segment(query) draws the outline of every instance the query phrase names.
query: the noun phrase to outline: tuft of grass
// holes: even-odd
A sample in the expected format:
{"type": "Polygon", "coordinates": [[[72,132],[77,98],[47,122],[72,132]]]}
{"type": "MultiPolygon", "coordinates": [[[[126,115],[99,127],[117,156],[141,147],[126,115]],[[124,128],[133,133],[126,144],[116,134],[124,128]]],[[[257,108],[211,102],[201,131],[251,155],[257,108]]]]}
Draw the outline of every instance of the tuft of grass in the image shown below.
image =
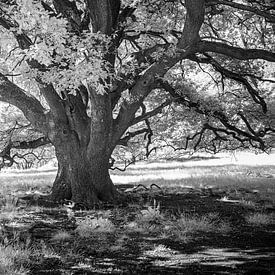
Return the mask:
{"type": "Polygon", "coordinates": [[[8,220],[12,220],[20,215],[21,210],[18,205],[19,201],[19,199],[17,196],[6,193],[6,194],[3,195],[0,204],[1,204],[0,209],[0,222],[6,221],[8,220]]]}
{"type": "Polygon", "coordinates": [[[57,241],[61,242],[65,241],[70,240],[72,236],[67,232],[65,231],[60,231],[56,233],[56,235],[55,233],[51,239],[53,241],[57,241]]]}
{"type": "Polygon", "coordinates": [[[275,215],[273,214],[257,213],[253,213],[248,215],[245,217],[246,222],[252,225],[257,226],[261,226],[275,224],[275,215]]]}
{"type": "Polygon", "coordinates": [[[0,274],[5,275],[24,275],[28,273],[28,271],[26,268],[30,263],[31,250],[26,249],[21,247],[18,245],[11,245],[3,246],[5,245],[0,245],[0,274]]]}
{"type": "Polygon", "coordinates": [[[134,223],[133,222],[129,224],[128,228],[131,228],[131,225],[136,224],[139,229],[154,230],[158,228],[165,222],[165,218],[163,214],[161,213],[160,208],[160,204],[155,201],[157,200],[154,200],[154,202],[153,206],[148,206],[147,209],[141,210],[139,214],[137,216],[134,223]]]}
{"type": "Polygon", "coordinates": [[[145,253],[144,254],[151,257],[165,258],[169,258],[176,253],[175,251],[168,247],[164,245],[160,244],[161,245],[155,245],[151,250],[145,251],[145,253]]]}
{"type": "Polygon", "coordinates": [[[190,215],[182,214],[180,218],[171,222],[165,226],[165,233],[174,236],[178,239],[184,241],[189,241],[192,237],[198,233],[204,232],[208,232],[224,234],[230,232],[231,228],[229,224],[223,221],[221,221],[216,213],[209,213],[208,215],[200,216],[194,215],[190,215]]]}
{"type": "Polygon", "coordinates": [[[78,222],[77,223],[77,227],[75,230],[79,235],[81,237],[88,237],[92,235],[93,233],[100,232],[105,233],[109,232],[113,232],[115,229],[115,227],[113,223],[107,218],[99,217],[100,218],[95,218],[85,217],[86,218],[82,220],[78,222]]]}
{"type": "Polygon", "coordinates": [[[4,200],[4,205],[3,210],[7,211],[11,211],[10,212],[15,210],[16,208],[17,210],[18,203],[18,199],[19,201],[18,197],[10,194],[6,194],[4,200]]]}

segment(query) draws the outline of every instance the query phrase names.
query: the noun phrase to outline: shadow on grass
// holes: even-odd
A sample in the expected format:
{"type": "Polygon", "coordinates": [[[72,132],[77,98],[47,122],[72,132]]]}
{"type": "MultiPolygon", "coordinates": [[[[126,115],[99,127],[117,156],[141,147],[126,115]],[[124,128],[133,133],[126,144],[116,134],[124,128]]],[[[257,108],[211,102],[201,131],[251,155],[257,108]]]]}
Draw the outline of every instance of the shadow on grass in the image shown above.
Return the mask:
{"type": "MultiPolygon", "coordinates": [[[[72,275],[81,274],[272,274],[275,270],[275,249],[274,226],[252,227],[245,222],[245,216],[254,210],[247,206],[238,204],[229,204],[219,201],[215,198],[196,193],[176,194],[165,194],[144,192],[131,194],[128,207],[119,208],[119,206],[107,207],[102,210],[80,211],[74,211],[74,219],[68,220],[66,209],[50,209],[46,208],[26,213],[26,218],[22,217],[18,220],[32,225],[30,229],[32,242],[40,244],[52,250],[52,254],[47,256],[40,252],[40,256],[29,265],[30,275],[49,274],[68,274],[72,275]],[[132,208],[134,203],[138,204],[139,209],[144,209],[146,203],[152,204],[153,200],[160,202],[162,212],[168,217],[176,217],[182,214],[192,214],[200,216],[211,213],[217,213],[221,220],[228,222],[233,229],[227,233],[215,232],[198,232],[192,235],[190,239],[178,239],[160,234],[156,226],[156,231],[152,230],[133,231],[124,229],[125,223],[131,222],[139,211],[132,208]],[[97,217],[104,212],[116,226],[115,232],[107,233],[95,233],[88,237],[82,238],[76,235],[74,221],[84,217],[97,217]],[[71,236],[69,240],[53,240],[52,236],[60,230],[68,232],[71,236]]],[[[128,189],[134,185],[127,185],[128,189]]]]}

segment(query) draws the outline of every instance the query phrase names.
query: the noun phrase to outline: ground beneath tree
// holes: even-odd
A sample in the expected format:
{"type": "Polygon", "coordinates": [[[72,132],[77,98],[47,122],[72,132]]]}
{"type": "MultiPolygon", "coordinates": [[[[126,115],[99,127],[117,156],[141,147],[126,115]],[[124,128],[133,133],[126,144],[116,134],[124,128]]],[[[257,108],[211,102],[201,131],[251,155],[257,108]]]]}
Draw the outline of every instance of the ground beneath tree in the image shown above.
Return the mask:
{"type": "Polygon", "coordinates": [[[275,274],[275,222],[254,224],[248,223],[246,219],[247,215],[255,213],[266,214],[274,218],[274,206],[268,201],[262,201],[251,191],[246,190],[251,202],[241,199],[236,195],[246,192],[242,189],[228,191],[221,190],[184,188],[160,189],[155,186],[146,189],[141,186],[139,188],[123,185],[119,189],[127,193],[127,200],[120,205],[101,205],[90,211],[73,210],[73,204],[56,208],[33,206],[27,211],[17,211],[12,220],[2,221],[2,242],[10,244],[15,241],[28,244],[35,252],[26,266],[30,275],[55,274],[68,274],[72,275],[81,274],[275,274]],[[180,217],[198,217],[188,224],[188,229],[180,217]],[[210,227],[206,224],[211,220],[216,220],[210,227]]]}

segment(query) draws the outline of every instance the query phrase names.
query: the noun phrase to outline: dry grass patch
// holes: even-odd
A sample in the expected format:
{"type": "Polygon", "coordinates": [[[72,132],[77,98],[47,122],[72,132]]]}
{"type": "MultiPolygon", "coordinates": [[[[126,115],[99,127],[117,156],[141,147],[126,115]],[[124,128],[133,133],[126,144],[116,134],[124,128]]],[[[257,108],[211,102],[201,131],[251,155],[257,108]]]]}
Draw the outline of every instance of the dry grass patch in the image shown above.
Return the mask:
{"type": "Polygon", "coordinates": [[[182,214],[180,218],[167,224],[165,227],[165,233],[173,236],[182,241],[189,241],[197,234],[203,232],[209,232],[216,233],[225,234],[231,231],[231,227],[228,223],[221,220],[217,214],[213,213],[209,213],[209,214],[201,216],[194,215],[190,215],[182,214]]]}
{"type": "Polygon", "coordinates": [[[65,231],[60,231],[56,233],[56,235],[55,233],[51,239],[53,241],[61,242],[70,240],[72,238],[71,234],[65,231]]]}
{"type": "Polygon", "coordinates": [[[272,212],[272,214],[258,213],[254,213],[247,215],[245,218],[246,222],[254,226],[259,226],[270,225],[275,224],[275,216],[272,212]]]}
{"type": "Polygon", "coordinates": [[[161,212],[160,208],[160,204],[155,201],[157,200],[154,200],[154,202],[153,206],[148,206],[147,209],[141,210],[139,214],[137,215],[136,220],[137,225],[142,228],[147,229],[152,229],[156,226],[154,225],[159,225],[163,223],[165,219],[164,215],[161,212]]]}
{"type": "Polygon", "coordinates": [[[76,223],[78,224],[76,229],[75,230],[79,235],[79,236],[84,238],[87,237],[88,237],[95,233],[103,233],[112,232],[115,230],[115,226],[114,225],[108,218],[98,217],[93,218],[87,217],[86,218],[79,221],[76,223]]]}
{"type": "Polygon", "coordinates": [[[27,270],[26,268],[30,263],[31,250],[23,248],[18,245],[0,245],[0,274],[3,275],[22,275],[27,274],[27,270]]]}

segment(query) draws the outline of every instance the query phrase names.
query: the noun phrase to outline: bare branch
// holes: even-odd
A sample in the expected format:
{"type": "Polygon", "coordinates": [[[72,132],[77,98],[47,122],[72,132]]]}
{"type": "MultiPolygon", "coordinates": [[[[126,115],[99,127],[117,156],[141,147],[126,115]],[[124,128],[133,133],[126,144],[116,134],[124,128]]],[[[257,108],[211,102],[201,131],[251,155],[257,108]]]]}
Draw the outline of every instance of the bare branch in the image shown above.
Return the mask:
{"type": "Polygon", "coordinates": [[[8,167],[12,166],[15,162],[16,164],[18,162],[14,158],[19,158],[24,159],[27,163],[26,156],[31,155],[35,156],[38,159],[37,155],[32,152],[28,152],[23,154],[19,154],[18,152],[12,155],[11,154],[11,150],[14,149],[35,149],[39,147],[47,145],[51,143],[48,138],[44,137],[41,137],[37,139],[29,141],[12,141],[10,136],[4,147],[4,148],[1,149],[0,154],[0,158],[2,158],[2,161],[0,165],[0,171],[4,166],[8,167]]]}
{"type": "Polygon", "coordinates": [[[185,137],[185,142],[183,147],[175,147],[174,145],[170,144],[167,143],[167,141],[163,141],[167,144],[159,146],[155,146],[148,151],[148,155],[147,157],[153,152],[155,152],[160,149],[167,148],[167,147],[171,148],[175,151],[186,151],[190,146],[190,142],[192,142],[193,140],[194,143],[191,148],[195,151],[199,150],[199,146],[203,138],[203,136],[206,130],[206,127],[204,127],[199,131],[197,132],[192,135],[189,135],[185,137]]]}
{"type": "Polygon", "coordinates": [[[136,162],[136,159],[134,158],[130,161],[126,162],[128,161],[124,161],[124,167],[122,168],[116,167],[112,167],[114,164],[115,161],[112,157],[111,161],[112,160],[110,164],[110,168],[108,169],[113,170],[119,170],[117,171],[125,172],[127,168],[128,167],[136,162]]]}

